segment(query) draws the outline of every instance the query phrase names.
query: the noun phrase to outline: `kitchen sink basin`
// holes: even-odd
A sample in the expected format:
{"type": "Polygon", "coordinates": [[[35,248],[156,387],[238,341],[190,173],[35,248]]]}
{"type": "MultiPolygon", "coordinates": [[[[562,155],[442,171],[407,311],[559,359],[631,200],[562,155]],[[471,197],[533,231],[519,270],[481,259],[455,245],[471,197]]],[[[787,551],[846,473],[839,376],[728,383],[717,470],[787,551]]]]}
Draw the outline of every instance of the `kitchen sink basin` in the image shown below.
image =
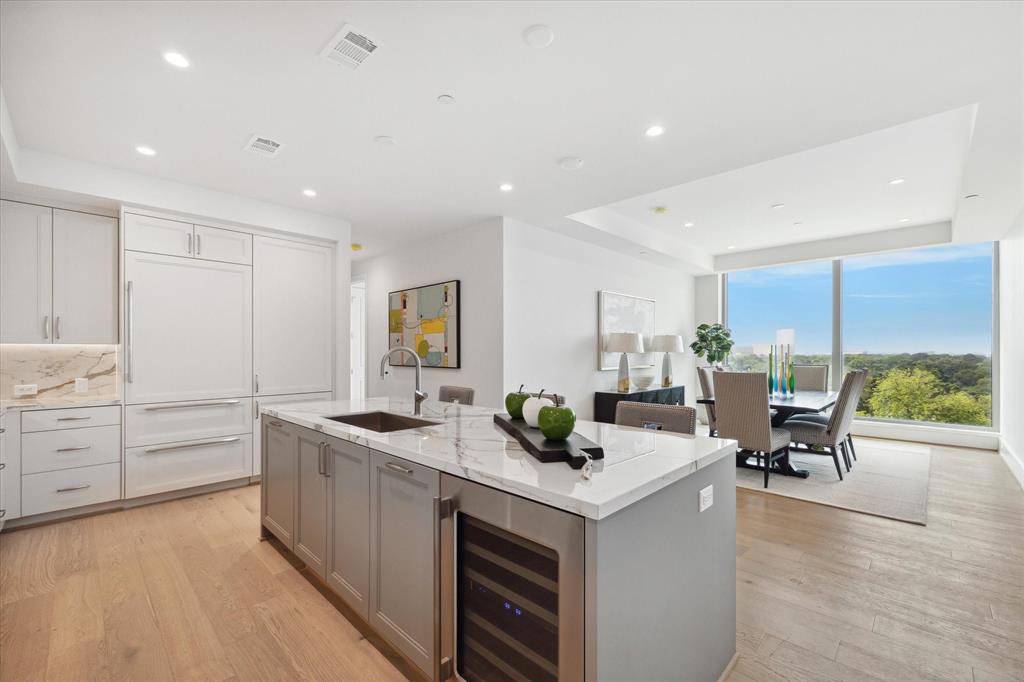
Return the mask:
{"type": "Polygon", "coordinates": [[[381,411],[374,411],[365,413],[327,417],[326,419],[378,432],[384,433],[435,425],[439,422],[429,421],[410,416],[397,414],[381,411]]]}

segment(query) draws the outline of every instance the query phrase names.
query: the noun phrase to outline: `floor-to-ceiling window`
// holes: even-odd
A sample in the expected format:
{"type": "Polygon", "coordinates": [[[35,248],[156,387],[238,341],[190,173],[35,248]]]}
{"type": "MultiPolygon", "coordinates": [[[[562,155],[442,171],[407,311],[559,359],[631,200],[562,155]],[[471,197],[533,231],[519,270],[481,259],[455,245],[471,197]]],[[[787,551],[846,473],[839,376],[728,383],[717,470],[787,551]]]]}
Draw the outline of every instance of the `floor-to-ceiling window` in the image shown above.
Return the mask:
{"type": "Polygon", "coordinates": [[[779,329],[795,329],[794,356],[800,364],[831,364],[835,378],[851,369],[867,368],[870,374],[857,410],[861,418],[978,426],[993,425],[992,358],[993,350],[994,244],[988,243],[948,245],[739,272],[727,276],[727,323],[737,344],[729,364],[740,370],[765,370],[767,346],[774,343],[779,329]],[[840,306],[833,306],[834,295],[839,293],[840,306]]]}

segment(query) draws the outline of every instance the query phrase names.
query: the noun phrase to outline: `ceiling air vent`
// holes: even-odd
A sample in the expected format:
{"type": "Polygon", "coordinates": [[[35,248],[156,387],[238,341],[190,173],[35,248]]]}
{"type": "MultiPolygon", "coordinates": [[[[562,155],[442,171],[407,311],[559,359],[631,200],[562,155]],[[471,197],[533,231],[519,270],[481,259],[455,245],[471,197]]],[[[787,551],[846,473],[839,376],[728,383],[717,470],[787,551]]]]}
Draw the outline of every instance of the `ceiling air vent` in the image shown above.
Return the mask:
{"type": "Polygon", "coordinates": [[[371,39],[361,33],[350,24],[346,24],[329,42],[321,52],[321,56],[334,63],[346,66],[352,69],[359,67],[378,47],[371,39]]]}
{"type": "Polygon", "coordinates": [[[275,157],[282,147],[282,144],[269,138],[253,135],[244,148],[245,150],[255,154],[267,157],[275,157]]]}

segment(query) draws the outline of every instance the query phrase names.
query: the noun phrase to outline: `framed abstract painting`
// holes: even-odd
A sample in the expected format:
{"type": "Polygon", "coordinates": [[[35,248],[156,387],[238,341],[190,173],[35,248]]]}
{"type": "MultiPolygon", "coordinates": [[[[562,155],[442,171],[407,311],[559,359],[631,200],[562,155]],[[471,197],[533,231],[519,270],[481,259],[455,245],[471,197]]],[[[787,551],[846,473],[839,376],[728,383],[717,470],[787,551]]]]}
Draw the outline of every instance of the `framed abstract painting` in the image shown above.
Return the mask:
{"type": "MultiPolygon", "coordinates": [[[[604,352],[604,343],[609,333],[617,332],[637,332],[643,336],[645,347],[650,343],[655,331],[655,300],[607,291],[598,291],[598,370],[608,370],[617,369],[620,354],[604,352]]],[[[630,367],[652,367],[654,363],[654,354],[649,352],[630,357],[630,367]]]]}
{"type": "MultiPolygon", "coordinates": [[[[414,349],[424,367],[443,368],[460,368],[460,279],[428,285],[396,291],[389,293],[389,348],[404,346],[414,349]]],[[[414,361],[406,352],[390,355],[390,366],[414,366],[414,361]]]]}

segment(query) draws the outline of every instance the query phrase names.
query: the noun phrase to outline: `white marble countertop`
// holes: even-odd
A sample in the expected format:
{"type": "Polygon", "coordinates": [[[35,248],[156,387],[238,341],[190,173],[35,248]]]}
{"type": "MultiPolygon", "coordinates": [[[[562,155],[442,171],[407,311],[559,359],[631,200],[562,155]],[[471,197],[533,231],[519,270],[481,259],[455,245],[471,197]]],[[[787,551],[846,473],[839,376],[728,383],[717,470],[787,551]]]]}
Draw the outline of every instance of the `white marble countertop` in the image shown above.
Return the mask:
{"type": "Polygon", "coordinates": [[[0,400],[0,414],[10,411],[88,407],[116,405],[121,405],[121,400],[116,398],[98,398],[94,396],[87,396],[79,398],[67,395],[53,398],[13,398],[0,400]]]}
{"type": "Polygon", "coordinates": [[[585,421],[576,423],[576,432],[603,446],[606,458],[595,461],[589,479],[564,463],[540,463],[492,421],[495,409],[427,401],[422,404],[422,419],[439,422],[435,425],[389,433],[379,433],[329,420],[324,417],[380,410],[411,416],[411,399],[372,398],[362,401],[317,401],[268,406],[261,413],[397,456],[432,468],[591,518],[600,520],[722,458],[735,454],[735,442],[725,439],[665,433],[585,421]]]}

